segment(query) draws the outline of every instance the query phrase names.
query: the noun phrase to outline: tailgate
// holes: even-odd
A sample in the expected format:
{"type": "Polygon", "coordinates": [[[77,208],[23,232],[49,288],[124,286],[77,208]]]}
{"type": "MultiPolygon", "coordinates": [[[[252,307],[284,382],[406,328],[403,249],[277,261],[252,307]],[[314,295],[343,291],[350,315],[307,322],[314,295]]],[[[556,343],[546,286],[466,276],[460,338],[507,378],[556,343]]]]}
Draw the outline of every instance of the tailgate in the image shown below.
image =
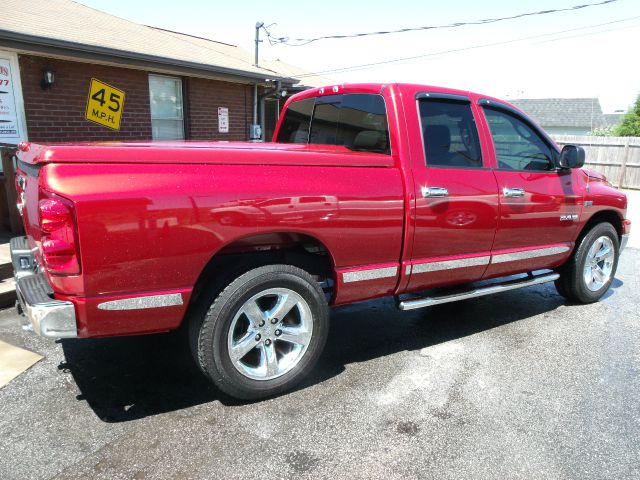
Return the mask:
{"type": "Polygon", "coordinates": [[[22,216],[23,223],[30,248],[39,247],[41,234],[39,226],[38,210],[39,192],[39,174],[44,165],[32,163],[34,156],[31,151],[21,151],[17,153],[16,178],[16,183],[17,203],[18,209],[22,216]]]}

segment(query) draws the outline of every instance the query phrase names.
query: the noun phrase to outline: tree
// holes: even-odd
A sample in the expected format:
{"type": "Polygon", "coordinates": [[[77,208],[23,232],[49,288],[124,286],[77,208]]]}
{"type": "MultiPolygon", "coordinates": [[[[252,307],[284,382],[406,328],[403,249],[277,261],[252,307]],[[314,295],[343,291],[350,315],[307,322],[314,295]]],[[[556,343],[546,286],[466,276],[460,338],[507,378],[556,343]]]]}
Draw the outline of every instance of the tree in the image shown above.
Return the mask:
{"type": "Polygon", "coordinates": [[[628,111],[623,118],[621,123],[615,128],[615,136],[629,136],[640,137],[640,95],[638,95],[635,103],[628,111]]]}

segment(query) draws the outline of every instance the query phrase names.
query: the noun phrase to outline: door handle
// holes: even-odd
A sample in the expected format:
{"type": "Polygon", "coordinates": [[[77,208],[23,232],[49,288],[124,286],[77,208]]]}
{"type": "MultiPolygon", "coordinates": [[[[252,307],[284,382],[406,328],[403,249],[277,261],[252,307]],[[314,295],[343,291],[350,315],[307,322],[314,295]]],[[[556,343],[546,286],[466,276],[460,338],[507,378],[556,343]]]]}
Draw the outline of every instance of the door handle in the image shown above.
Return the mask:
{"type": "Polygon", "coordinates": [[[429,187],[423,186],[421,190],[423,198],[441,198],[448,197],[448,192],[447,188],[441,187],[429,187]]]}
{"type": "Polygon", "coordinates": [[[504,188],[503,189],[503,195],[506,197],[524,197],[525,193],[524,189],[520,188],[510,188],[506,187],[504,188]]]}

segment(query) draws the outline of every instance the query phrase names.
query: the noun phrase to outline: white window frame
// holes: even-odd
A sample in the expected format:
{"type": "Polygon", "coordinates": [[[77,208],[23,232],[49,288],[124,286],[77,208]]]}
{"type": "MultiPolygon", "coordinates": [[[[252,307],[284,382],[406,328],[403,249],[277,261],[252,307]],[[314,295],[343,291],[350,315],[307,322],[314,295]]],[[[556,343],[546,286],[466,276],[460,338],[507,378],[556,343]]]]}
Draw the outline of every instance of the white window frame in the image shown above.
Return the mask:
{"type": "Polygon", "coordinates": [[[154,131],[153,124],[154,120],[169,120],[180,121],[182,135],[180,139],[185,140],[185,127],[184,112],[185,108],[184,101],[182,78],[173,76],[150,73],[148,76],[150,109],[150,115],[152,131],[152,136],[153,140],[168,140],[161,138],[156,138],[154,135],[154,131]],[[151,79],[152,77],[169,79],[177,81],[179,85],[178,92],[181,105],[182,105],[181,116],[177,117],[154,117],[151,104],[151,79]]]}

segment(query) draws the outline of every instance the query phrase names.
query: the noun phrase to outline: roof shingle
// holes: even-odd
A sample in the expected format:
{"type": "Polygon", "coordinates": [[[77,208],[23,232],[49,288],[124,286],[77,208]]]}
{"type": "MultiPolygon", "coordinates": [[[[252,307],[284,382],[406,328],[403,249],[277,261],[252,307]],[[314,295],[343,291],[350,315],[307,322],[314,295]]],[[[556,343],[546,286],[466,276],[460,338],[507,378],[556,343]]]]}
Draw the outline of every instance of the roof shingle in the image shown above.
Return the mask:
{"type": "Polygon", "coordinates": [[[236,46],[197,37],[138,24],[95,9],[70,0],[5,0],[2,4],[2,18],[0,22],[0,39],[20,41],[36,45],[61,45],[71,50],[75,48],[83,51],[114,52],[124,58],[136,55],[144,58],[166,60],[197,67],[202,66],[203,70],[219,67],[219,71],[257,79],[275,78],[287,76],[270,68],[255,67],[252,54],[236,46]]]}
{"type": "Polygon", "coordinates": [[[522,110],[534,119],[543,127],[582,127],[591,129],[604,126],[604,118],[598,98],[544,98],[542,99],[520,99],[510,100],[511,103],[522,110]]]}

